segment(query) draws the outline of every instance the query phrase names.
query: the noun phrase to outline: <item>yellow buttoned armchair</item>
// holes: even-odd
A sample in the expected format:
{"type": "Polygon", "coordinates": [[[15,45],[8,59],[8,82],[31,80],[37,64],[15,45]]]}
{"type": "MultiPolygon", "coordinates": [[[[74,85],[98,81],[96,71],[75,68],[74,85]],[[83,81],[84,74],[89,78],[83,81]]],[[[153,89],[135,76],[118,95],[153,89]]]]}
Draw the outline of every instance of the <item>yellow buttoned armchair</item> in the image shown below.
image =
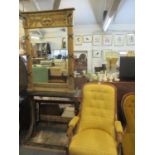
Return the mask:
{"type": "Polygon", "coordinates": [[[132,91],[131,93],[129,93],[123,96],[122,102],[121,106],[122,104],[122,109],[126,120],[126,124],[123,137],[122,144],[123,151],[123,155],[135,155],[135,95],[132,91]]]}
{"type": "Polygon", "coordinates": [[[83,101],[82,101],[79,115],[74,117],[70,122],[67,134],[68,135],[70,140],[69,147],[68,151],[69,155],[118,155],[119,145],[120,147],[122,133],[123,131],[121,123],[117,120],[116,89],[113,85],[109,84],[101,84],[89,83],[84,86],[83,91],[83,101]]]}

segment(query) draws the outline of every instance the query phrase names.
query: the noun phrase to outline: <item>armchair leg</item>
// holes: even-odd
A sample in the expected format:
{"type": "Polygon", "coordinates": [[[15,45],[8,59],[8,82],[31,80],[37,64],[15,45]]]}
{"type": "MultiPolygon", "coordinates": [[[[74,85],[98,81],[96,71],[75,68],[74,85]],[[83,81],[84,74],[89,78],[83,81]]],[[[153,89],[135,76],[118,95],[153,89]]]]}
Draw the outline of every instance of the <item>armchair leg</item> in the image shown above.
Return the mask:
{"type": "Polygon", "coordinates": [[[66,155],[69,155],[69,148],[67,147],[66,151],[66,155]]]}

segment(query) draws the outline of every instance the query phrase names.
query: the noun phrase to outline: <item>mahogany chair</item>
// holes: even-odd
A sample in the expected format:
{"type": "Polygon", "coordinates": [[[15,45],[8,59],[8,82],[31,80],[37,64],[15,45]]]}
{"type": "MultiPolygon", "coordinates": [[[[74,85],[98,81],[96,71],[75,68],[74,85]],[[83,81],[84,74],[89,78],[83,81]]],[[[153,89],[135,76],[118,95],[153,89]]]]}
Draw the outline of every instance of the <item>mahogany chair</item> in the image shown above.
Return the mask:
{"type": "Polygon", "coordinates": [[[126,124],[123,137],[122,144],[123,151],[123,155],[135,155],[135,95],[132,91],[131,93],[127,93],[127,94],[123,96],[122,102],[121,104],[124,116],[125,116],[126,124]]]}

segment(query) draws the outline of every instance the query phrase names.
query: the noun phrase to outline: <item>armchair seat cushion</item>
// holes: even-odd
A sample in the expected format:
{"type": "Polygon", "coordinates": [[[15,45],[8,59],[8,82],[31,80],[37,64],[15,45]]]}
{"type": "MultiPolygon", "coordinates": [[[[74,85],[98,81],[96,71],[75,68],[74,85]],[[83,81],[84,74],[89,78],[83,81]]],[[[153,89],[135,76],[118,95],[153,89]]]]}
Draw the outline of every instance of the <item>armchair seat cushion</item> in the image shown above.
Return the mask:
{"type": "Polygon", "coordinates": [[[117,155],[117,149],[116,151],[117,145],[115,139],[109,134],[103,130],[97,129],[86,129],[76,134],[72,139],[69,149],[70,155],[117,155]]]}

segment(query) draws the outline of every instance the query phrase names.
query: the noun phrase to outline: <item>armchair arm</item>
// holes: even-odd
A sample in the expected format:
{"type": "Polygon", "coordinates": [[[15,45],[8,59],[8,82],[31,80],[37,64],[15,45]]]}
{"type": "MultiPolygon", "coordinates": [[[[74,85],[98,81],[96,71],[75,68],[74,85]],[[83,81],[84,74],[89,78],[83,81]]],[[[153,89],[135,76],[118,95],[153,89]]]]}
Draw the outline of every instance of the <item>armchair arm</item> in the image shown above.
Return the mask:
{"type": "Polygon", "coordinates": [[[69,127],[67,131],[67,135],[69,138],[70,140],[73,135],[73,130],[77,124],[79,120],[79,118],[80,117],[77,116],[73,117],[73,118],[69,123],[69,127]]]}
{"type": "Polygon", "coordinates": [[[123,129],[122,125],[120,121],[115,121],[115,126],[116,132],[121,133],[123,133],[123,129]]]}
{"type": "Polygon", "coordinates": [[[74,116],[70,122],[69,123],[69,128],[70,126],[75,127],[79,120],[79,116],[74,116]]]}
{"type": "Polygon", "coordinates": [[[118,143],[122,143],[122,142],[123,128],[121,122],[119,121],[115,121],[116,137],[117,135],[116,139],[117,138],[118,143]]]}

